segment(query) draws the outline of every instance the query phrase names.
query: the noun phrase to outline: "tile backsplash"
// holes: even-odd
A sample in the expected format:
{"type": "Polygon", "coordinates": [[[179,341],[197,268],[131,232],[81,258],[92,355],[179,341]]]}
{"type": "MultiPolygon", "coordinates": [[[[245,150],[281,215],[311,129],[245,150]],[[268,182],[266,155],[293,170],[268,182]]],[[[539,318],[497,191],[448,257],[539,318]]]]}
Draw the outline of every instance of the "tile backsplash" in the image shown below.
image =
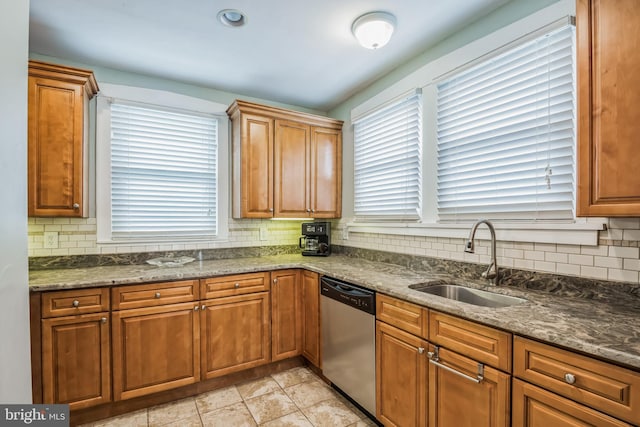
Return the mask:
{"type": "MultiPolygon", "coordinates": [[[[640,283],[640,218],[610,218],[608,230],[600,232],[599,245],[595,246],[497,241],[498,265],[503,267],[622,282],[640,283]]],[[[96,241],[96,218],[73,219],[67,218],[29,218],[29,257],[103,254],[247,247],[297,244],[300,233],[300,221],[244,220],[229,220],[229,237],[226,241],[199,243],[116,245],[98,245],[96,241]],[[44,234],[47,230],[59,232],[59,247],[55,249],[44,249],[44,234]]],[[[476,254],[464,253],[464,239],[350,232],[348,240],[343,240],[342,223],[335,220],[332,231],[332,243],[344,246],[477,263],[489,263],[489,240],[476,240],[476,254]]]]}

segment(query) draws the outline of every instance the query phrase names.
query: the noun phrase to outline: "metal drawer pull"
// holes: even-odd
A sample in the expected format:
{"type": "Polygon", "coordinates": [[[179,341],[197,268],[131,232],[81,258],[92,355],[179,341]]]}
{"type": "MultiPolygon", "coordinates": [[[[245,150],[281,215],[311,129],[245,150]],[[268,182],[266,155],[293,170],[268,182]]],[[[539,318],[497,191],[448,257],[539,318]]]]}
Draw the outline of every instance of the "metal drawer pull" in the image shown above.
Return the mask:
{"type": "Polygon", "coordinates": [[[234,286],[234,288],[238,289],[240,286],[240,284],[239,283],[235,283],[234,286]]]}
{"type": "Polygon", "coordinates": [[[75,306],[76,308],[79,307],[80,304],[78,300],[74,300],[72,304],[74,308],[75,306]]]}
{"type": "Polygon", "coordinates": [[[462,377],[471,381],[475,383],[480,383],[484,378],[484,366],[481,362],[477,364],[477,377],[475,378],[464,373],[456,370],[443,364],[439,362],[439,347],[435,346],[435,352],[428,352],[429,362],[434,365],[447,371],[462,377]]]}
{"type": "Polygon", "coordinates": [[[102,317],[101,319],[101,323],[105,323],[107,322],[107,318],[106,317],[102,317]]]}
{"type": "Polygon", "coordinates": [[[156,292],[154,296],[156,297],[154,298],[159,298],[161,297],[161,293],[160,292],[156,292]]]}
{"type": "Polygon", "coordinates": [[[567,373],[564,376],[566,383],[571,385],[575,384],[576,380],[576,378],[573,374],[567,373]]]}

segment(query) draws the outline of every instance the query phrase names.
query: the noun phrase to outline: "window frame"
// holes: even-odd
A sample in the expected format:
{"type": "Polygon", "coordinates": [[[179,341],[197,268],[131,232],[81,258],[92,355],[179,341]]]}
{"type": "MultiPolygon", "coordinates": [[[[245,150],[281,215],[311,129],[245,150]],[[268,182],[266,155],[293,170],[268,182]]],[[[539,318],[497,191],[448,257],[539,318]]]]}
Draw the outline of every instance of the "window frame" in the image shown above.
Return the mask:
{"type": "Polygon", "coordinates": [[[101,90],[96,102],[96,134],[95,167],[97,239],[98,245],[118,245],[127,246],[132,244],[185,243],[215,242],[228,240],[229,188],[229,123],[225,105],[171,92],[149,89],[102,83],[101,90]],[[111,148],[110,144],[111,128],[111,114],[110,101],[113,98],[132,103],[136,103],[204,114],[215,116],[218,120],[217,163],[217,199],[216,206],[217,234],[198,237],[187,236],[147,237],[138,236],[129,238],[123,237],[113,238],[111,231],[111,148]]]}

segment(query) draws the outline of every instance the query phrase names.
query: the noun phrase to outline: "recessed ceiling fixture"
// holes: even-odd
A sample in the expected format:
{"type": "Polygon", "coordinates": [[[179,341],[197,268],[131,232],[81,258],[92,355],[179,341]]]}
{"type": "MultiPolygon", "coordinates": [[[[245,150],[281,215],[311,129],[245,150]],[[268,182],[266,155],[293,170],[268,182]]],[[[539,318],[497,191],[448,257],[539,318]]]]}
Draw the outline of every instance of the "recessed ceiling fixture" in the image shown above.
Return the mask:
{"type": "Polygon", "coordinates": [[[220,22],[224,25],[232,27],[238,27],[242,26],[246,24],[247,20],[246,16],[240,11],[235,9],[225,9],[218,12],[217,17],[220,22]]]}
{"type": "Polygon", "coordinates": [[[354,21],[352,27],[352,33],[362,46],[369,49],[377,49],[387,44],[393,33],[396,23],[396,19],[394,15],[386,12],[371,12],[361,16],[354,21]]]}

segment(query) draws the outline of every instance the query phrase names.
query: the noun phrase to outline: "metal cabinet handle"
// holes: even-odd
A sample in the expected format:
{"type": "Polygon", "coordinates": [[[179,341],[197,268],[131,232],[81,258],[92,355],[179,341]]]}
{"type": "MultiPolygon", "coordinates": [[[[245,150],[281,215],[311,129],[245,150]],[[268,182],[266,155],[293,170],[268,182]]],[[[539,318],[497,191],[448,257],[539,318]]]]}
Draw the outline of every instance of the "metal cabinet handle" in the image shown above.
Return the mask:
{"type": "Polygon", "coordinates": [[[239,283],[235,283],[234,286],[235,289],[237,289],[241,286],[240,285],[239,283]]]}
{"type": "Polygon", "coordinates": [[[476,383],[480,383],[484,378],[484,366],[481,362],[477,364],[477,377],[473,377],[445,365],[439,362],[439,348],[437,345],[434,352],[428,352],[429,359],[429,363],[434,365],[447,371],[476,383]]]}
{"type": "Polygon", "coordinates": [[[72,206],[74,210],[75,209],[76,210],[80,208],[80,205],[78,203],[74,203],[72,206]]]}
{"type": "Polygon", "coordinates": [[[155,298],[159,298],[161,297],[161,293],[160,292],[156,292],[154,296],[155,298]]]}
{"type": "Polygon", "coordinates": [[[204,304],[202,305],[201,306],[201,310],[205,311],[203,310],[205,310],[207,306],[204,304]]]}
{"type": "Polygon", "coordinates": [[[194,308],[194,311],[198,311],[200,307],[196,305],[194,308]]]}
{"type": "Polygon", "coordinates": [[[107,322],[107,318],[106,317],[102,317],[101,319],[101,323],[105,323],[107,322]]]}
{"type": "Polygon", "coordinates": [[[270,207],[269,212],[273,212],[274,210],[275,209],[271,208],[270,207]]]}
{"type": "Polygon", "coordinates": [[[417,349],[419,354],[423,354],[425,350],[424,348],[420,347],[417,349]]]}
{"type": "Polygon", "coordinates": [[[576,378],[574,375],[570,373],[566,373],[564,376],[565,381],[566,383],[571,385],[575,384],[576,380],[576,378]]]}
{"type": "Polygon", "coordinates": [[[274,278],[273,281],[274,284],[277,284],[278,280],[277,278],[274,278]]]}
{"type": "Polygon", "coordinates": [[[306,212],[310,213],[308,212],[311,212],[311,210],[307,208],[306,211],[306,212]]]}
{"type": "Polygon", "coordinates": [[[72,303],[73,307],[77,307],[75,308],[79,307],[80,304],[78,300],[74,300],[72,303]]]}

